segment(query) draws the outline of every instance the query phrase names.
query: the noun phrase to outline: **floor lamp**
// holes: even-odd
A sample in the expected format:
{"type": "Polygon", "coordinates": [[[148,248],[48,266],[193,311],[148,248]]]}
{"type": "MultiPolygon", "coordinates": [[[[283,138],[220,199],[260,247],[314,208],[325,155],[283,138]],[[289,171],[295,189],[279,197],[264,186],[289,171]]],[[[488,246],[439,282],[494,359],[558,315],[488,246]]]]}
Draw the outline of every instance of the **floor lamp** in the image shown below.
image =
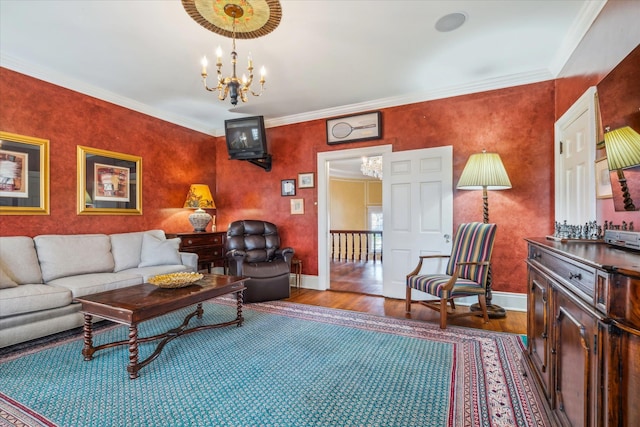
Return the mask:
{"type": "Polygon", "coordinates": [[[640,164],[640,135],[629,126],[625,126],[614,130],[605,132],[604,137],[609,171],[616,171],[623,195],[624,207],[625,211],[635,211],[636,208],[629,192],[627,184],[627,180],[624,175],[623,169],[636,166],[640,164]]]}
{"type": "MultiPolygon", "coordinates": [[[[457,186],[458,189],[471,190],[483,190],[483,223],[489,223],[488,195],[488,190],[497,190],[510,189],[512,186],[500,157],[497,153],[488,153],[484,150],[480,153],[471,155],[466,164],[457,186]]],[[[486,297],[487,311],[490,318],[499,318],[507,316],[504,308],[491,303],[492,299],[492,286],[491,267],[489,267],[486,297]]],[[[473,311],[481,311],[479,304],[475,303],[469,308],[473,311]]]]}

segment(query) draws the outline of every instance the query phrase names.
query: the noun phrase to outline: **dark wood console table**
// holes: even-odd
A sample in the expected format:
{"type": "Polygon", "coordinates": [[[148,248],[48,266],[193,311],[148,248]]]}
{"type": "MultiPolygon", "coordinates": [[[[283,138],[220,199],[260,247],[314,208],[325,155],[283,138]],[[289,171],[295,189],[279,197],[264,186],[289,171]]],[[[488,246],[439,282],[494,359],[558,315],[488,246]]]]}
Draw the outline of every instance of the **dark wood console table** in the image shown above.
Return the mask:
{"type": "Polygon", "coordinates": [[[221,267],[225,268],[225,274],[227,265],[226,260],[225,253],[226,231],[216,231],[214,232],[193,232],[168,234],[166,238],[173,238],[177,237],[181,239],[180,251],[194,253],[198,255],[198,260],[199,268],[206,268],[208,273],[211,273],[211,267],[221,267]]]}
{"type": "Polygon", "coordinates": [[[90,361],[96,351],[116,346],[129,345],[129,364],[127,368],[130,379],[137,379],[139,370],[157,358],[166,344],[179,336],[206,329],[218,328],[235,324],[241,326],[243,320],[242,311],[244,283],[247,279],[242,277],[219,275],[205,275],[204,278],[192,285],[175,289],[160,288],[148,283],[133,286],[90,295],[76,299],[82,306],[84,317],[84,346],[82,352],[85,361],[90,361]],[[187,329],[190,320],[195,316],[202,318],[203,312],[202,301],[235,292],[237,300],[237,317],[233,320],[211,325],[200,325],[187,329]],[[180,326],[165,333],[143,338],[138,338],[138,323],[193,305],[197,306],[195,311],[187,315],[180,326]],[[129,339],[93,347],[92,319],[94,315],[129,326],[129,339]],[[162,339],[153,353],[141,363],[138,359],[138,343],[153,341],[162,339]]]}
{"type": "Polygon", "coordinates": [[[556,242],[541,238],[528,238],[528,304],[526,369],[546,398],[551,416],[562,426],[639,426],[640,420],[640,253],[615,248],[603,243],[593,242],[556,242]]]}

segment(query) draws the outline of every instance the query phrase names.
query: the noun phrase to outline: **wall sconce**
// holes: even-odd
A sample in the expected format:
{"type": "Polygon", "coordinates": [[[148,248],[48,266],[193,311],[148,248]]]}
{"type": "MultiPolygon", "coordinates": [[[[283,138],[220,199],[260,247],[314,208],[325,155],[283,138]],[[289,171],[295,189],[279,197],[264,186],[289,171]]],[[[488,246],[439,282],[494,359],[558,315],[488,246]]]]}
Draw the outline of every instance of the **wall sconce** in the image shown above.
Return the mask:
{"type": "Polygon", "coordinates": [[[208,185],[204,184],[192,184],[187,195],[184,205],[184,208],[195,208],[196,210],[189,217],[190,222],[196,232],[201,232],[205,231],[208,224],[213,219],[212,231],[215,231],[215,219],[202,208],[212,209],[216,209],[215,203],[212,196],[208,185]]]}
{"type": "MultiPolygon", "coordinates": [[[[497,153],[488,153],[484,150],[480,153],[471,155],[466,164],[457,186],[458,189],[471,190],[483,190],[483,223],[489,223],[488,196],[487,190],[500,190],[513,188],[500,157],[497,153]]],[[[487,311],[490,318],[501,318],[506,316],[506,310],[499,306],[492,304],[491,273],[491,269],[489,266],[489,271],[486,295],[486,299],[487,311]]],[[[471,311],[481,311],[479,304],[475,303],[470,308],[471,311]]]]}
{"type": "Polygon", "coordinates": [[[609,171],[616,171],[618,179],[622,190],[624,202],[624,209],[627,211],[635,211],[636,208],[628,190],[627,181],[624,175],[623,169],[640,165],[640,135],[629,126],[625,126],[612,131],[607,128],[604,137],[609,171]]]}

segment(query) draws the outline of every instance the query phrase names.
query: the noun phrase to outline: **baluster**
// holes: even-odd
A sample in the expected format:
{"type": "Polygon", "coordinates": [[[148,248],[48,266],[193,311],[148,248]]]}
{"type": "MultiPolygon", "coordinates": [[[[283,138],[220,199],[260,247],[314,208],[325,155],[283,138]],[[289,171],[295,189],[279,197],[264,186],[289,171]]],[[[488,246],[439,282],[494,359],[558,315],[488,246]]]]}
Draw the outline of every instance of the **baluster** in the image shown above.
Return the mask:
{"type": "Polygon", "coordinates": [[[331,232],[330,231],[331,245],[331,259],[334,260],[335,260],[335,251],[334,253],[335,247],[335,233],[331,232]]]}
{"type": "Polygon", "coordinates": [[[351,260],[354,261],[355,261],[355,233],[352,232],[350,233],[351,237],[351,260]]]}

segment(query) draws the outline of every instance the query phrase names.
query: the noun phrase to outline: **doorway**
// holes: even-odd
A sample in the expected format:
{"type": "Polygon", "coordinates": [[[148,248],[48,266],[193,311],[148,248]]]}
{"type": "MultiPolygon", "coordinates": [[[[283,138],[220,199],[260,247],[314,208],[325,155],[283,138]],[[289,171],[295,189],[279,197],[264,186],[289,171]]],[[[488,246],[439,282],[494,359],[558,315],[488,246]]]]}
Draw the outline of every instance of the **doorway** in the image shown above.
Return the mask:
{"type": "MultiPolygon", "coordinates": [[[[384,145],[372,147],[342,150],[322,153],[318,153],[317,163],[318,177],[318,289],[323,290],[331,289],[331,273],[332,265],[337,268],[344,267],[338,264],[332,264],[331,243],[331,237],[330,233],[331,225],[329,184],[331,176],[331,164],[345,163],[352,159],[355,165],[362,157],[383,156],[391,152],[392,145],[384,145]]],[[[352,280],[358,272],[351,272],[344,275],[353,274],[352,279],[344,278],[345,285],[339,285],[339,290],[350,290],[358,292],[381,294],[381,291],[361,288],[358,290],[356,286],[349,288],[348,280],[352,280]]],[[[361,275],[382,275],[382,261],[377,261],[377,270],[361,271],[361,275]]]]}

